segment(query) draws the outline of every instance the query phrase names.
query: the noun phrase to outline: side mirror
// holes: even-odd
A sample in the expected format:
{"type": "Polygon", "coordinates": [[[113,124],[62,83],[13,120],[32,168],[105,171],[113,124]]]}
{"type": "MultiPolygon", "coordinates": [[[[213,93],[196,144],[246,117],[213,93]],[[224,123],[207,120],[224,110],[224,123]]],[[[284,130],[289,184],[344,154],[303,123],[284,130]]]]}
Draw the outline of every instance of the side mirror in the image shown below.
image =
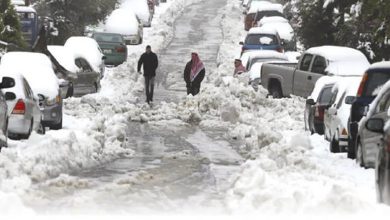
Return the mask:
{"type": "Polygon", "coordinates": [[[6,92],[4,96],[5,96],[5,100],[7,101],[11,101],[16,99],[16,97],[15,93],[11,92],[6,92]]]}
{"type": "Polygon", "coordinates": [[[347,96],[345,99],[345,104],[349,104],[349,105],[353,104],[356,100],[356,97],[354,96],[347,96]]]}
{"type": "Polygon", "coordinates": [[[307,105],[311,105],[312,106],[316,104],[316,102],[312,99],[307,99],[306,102],[307,105]]]}
{"type": "Polygon", "coordinates": [[[43,102],[45,100],[45,96],[41,94],[38,94],[39,102],[43,102]]]}
{"type": "Polygon", "coordinates": [[[3,89],[7,88],[11,88],[15,86],[15,80],[13,78],[9,77],[3,77],[2,81],[0,85],[0,88],[3,89]]]}
{"type": "Polygon", "coordinates": [[[377,133],[384,133],[384,125],[385,123],[383,119],[379,118],[370,118],[372,119],[368,119],[365,126],[369,131],[377,133]]]}
{"type": "Polygon", "coordinates": [[[243,42],[239,42],[239,45],[244,45],[244,43],[243,42]]]}
{"type": "Polygon", "coordinates": [[[332,108],[332,107],[328,109],[328,114],[331,115],[337,115],[337,109],[336,108],[332,108]]]}

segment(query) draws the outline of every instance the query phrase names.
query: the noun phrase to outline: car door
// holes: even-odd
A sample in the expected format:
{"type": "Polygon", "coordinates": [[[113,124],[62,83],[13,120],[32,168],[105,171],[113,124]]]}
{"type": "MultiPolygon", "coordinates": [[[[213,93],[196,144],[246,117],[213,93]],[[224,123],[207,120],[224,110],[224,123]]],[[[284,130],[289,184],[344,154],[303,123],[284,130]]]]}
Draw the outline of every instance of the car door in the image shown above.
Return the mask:
{"type": "Polygon", "coordinates": [[[337,121],[337,113],[338,105],[341,102],[337,103],[336,100],[337,96],[339,91],[338,88],[333,88],[331,98],[329,104],[329,109],[326,109],[324,115],[325,134],[325,138],[328,140],[330,140],[335,133],[335,130],[337,130],[337,125],[336,127],[337,121]],[[334,112],[336,112],[335,114],[331,114],[334,112]]]}
{"type": "Polygon", "coordinates": [[[306,86],[307,84],[312,78],[309,71],[314,57],[314,55],[310,54],[304,54],[302,58],[296,71],[295,72],[293,80],[293,94],[299,96],[303,97],[307,97],[309,94],[307,91],[306,86]]]}
{"type": "MultiPolygon", "coordinates": [[[[361,126],[362,130],[360,140],[362,144],[363,146],[364,144],[363,151],[363,155],[365,162],[369,162],[373,163],[375,161],[377,152],[378,152],[378,148],[381,144],[382,134],[377,133],[369,131],[368,128],[367,130],[364,124],[361,126]]],[[[389,118],[387,114],[389,106],[390,106],[390,91],[387,91],[380,99],[376,106],[371,106],[375,108],[373,113],[370,118],[381,118],[385,120],[386,122],[388,118],[389,118]]],[[[373,166],[373,164],[370,165],[373,166]]]]}
{"type": "Polygon", "coordinates": [[[100,78],[99,75],[100,74],[94,71],[93,71],[87,60],[86,60],[82,58],[79,59],[81,66],[82,70],[79,74],[78,87],[81,88],[84,92],[85,93],[93,92],[95,88],[95,86],[99,83],[97,82],[100,78]]]}
{"type": "Polygon", "coordinates": [[[310,71],[309,71],[305,87],[305,94],[310,95],[313,90],[318,79],[323,76],[326,75],[325,70],[326,69],[328,64],[326,59],[324,57],[316,55],[313,60],[310,71]]]}

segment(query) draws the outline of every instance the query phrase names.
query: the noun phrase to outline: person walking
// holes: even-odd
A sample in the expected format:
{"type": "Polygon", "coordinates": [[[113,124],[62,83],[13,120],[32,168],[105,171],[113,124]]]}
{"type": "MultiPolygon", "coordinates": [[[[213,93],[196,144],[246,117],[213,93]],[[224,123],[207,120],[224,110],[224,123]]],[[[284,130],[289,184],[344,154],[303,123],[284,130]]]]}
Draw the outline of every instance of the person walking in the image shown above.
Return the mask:
{"type": "Polygon", "coordinates": [[[138,66],[137,69],[140,75],[141,73],[142,75],[141,68],[143,66],[144,73],[143,74],[145,79],[145,83],[146,101],[149,105],[153,101],[154,87],[154,83],[156,74],[156,70],[158,66],[158,58],[156,54],[152,52],[151,47],[150,45],[146,46],[146,52],[142,54],[138,62],[138,66]]]}
{"type": "Polygon", "coordinates": [[[205,76],[206,71],[203,63],[200,59],[197,53],[192,53],[191,55],[191,59],[186,65],[184,72],[184,79],[186,83],[187,91],[187,95],[191,94],[194,96],[198,94],[200,90],[201,84],[205,76]]]}

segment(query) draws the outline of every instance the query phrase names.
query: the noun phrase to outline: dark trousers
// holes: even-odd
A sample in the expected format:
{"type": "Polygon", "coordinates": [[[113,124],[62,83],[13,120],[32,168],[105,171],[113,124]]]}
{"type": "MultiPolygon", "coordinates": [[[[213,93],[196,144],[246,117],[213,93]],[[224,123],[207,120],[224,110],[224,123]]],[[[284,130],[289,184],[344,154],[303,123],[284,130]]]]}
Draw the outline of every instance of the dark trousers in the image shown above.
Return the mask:
{"type": "Polygon", "coordinates": [[[200,85],[194,85],[190,83],[191,84],[187,84],[187,95],[192,94],[194,96],[198,94],[200,90],[200,85]]]}
{"type": "Polygon", "coordinates": [[[145,88],[146,96],[146,100],[148,103],[152,101],[153,101],[154,85],[155,77],[146,76],[144,77],[145,79],[145,88]]]}

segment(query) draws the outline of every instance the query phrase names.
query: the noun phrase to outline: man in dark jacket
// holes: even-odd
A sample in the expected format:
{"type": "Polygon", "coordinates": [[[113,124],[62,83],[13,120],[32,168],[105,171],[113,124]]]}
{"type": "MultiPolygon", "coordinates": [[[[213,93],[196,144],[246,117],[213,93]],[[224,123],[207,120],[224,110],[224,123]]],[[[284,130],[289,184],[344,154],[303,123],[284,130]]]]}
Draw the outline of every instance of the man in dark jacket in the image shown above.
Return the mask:
{"type": "Polygon", "coordinates": [[[191,94],[194,96],[198,94],[200,90],[201,84],[205,76],[205,68],[203,63],[200,59],[197,53],[192,53],[191,55],[191,59],[186,65],[184,72],[184,79],[186,83],[187,90],[187,94],[191,94]]]}
{"type": "Polygon", "coordinates": [[[146,101],[149,105],[153,100],[154,86],[154,82],[156,74],[156,70],[158,66],[158,58],[156,54],[152,52],[151,47],[148,45],[146,48],[146,53],[142,54],[138,62],[138,66],[137,69],[140,74],[142,74],[141,71],[141,67],[143,64],[145,83],[146,101]]]}

